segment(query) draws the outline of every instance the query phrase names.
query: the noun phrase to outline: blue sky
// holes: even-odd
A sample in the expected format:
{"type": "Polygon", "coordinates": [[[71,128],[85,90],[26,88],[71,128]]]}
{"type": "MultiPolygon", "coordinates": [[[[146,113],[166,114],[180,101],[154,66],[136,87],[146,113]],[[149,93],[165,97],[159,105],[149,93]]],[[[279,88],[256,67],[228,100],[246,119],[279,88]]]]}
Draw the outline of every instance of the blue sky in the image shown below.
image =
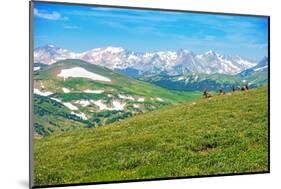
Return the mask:
{"type": "Polygon", "coordinates": [[[268,43],[268,20],[264,17],[236,16],[208,14],[140,10],[134,9],[107,8],[103,7],[70,5],[42,3],[36,2],[34,8],[34,43],[35,47],[43,46],[49,44],[79,52],[99,47],[114,46],[122,47],[136,52],[171,50],[186,49],[192,51],[197,54],[203,53],[209,50],[213,50],[219,53],[229,55],[239,55],[249,59],[258,60],[267,55],[268,43]]]}

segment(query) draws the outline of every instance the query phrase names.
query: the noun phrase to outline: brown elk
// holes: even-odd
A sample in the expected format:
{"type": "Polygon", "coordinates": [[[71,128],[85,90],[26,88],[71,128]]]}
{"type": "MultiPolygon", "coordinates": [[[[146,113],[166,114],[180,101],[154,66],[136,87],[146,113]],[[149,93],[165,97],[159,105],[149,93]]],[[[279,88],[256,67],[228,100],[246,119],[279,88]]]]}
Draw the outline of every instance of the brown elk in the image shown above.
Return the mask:
{"type": "Polygon", "coordinates": [[[247,81],[245,85],[246,90],[249,90],[249,86],[247,81]]]}
{"type": "Polygon", "coordinates": [[[211,93],[210,94],[206,88],[203,92],[203,96],[206,98],[211,98],[213,95],[211,93]]]}
{"type": "Polygon", "coordinates": [[[245,84],[245,86],[241,87],[241,91],[245,91],[249,90],[249,88],[248,84],[245,84]]]}
{"type": "Polygon", "coordinates": [[[222,87],[219,91],[220,96],[221,95],[224,95],[225,93],[224,89],[222,87]]]}

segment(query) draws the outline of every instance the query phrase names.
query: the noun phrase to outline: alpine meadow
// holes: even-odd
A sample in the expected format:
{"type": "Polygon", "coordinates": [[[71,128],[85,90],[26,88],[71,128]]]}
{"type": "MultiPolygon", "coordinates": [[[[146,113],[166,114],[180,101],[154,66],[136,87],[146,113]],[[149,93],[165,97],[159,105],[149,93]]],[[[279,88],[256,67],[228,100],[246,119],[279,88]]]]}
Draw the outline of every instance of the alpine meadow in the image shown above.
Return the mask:
{"type": "Polygon", "coordinates": [[[137,9],[56,3],[33,2],[32,8],[34,40],[32,71],[32,119],[31,123],[32,151],[32,187],[59,186],[90,183],[97,183],[222,175],[261,173],[269,173],[269,91],[268,16],[233,15],[137,9]]]}

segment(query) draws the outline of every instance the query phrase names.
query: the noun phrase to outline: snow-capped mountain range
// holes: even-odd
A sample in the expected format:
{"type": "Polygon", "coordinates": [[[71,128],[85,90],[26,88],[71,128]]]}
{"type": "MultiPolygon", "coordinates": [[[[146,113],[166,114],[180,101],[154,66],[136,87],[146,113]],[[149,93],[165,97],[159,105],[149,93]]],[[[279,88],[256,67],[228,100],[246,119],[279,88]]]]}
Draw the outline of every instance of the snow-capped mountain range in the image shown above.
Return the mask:
{"type": "Polygon", "coordinates": [[[221,55],[213,51],[209,51],[203,54],[197,55],[190,51],[181,49],[177,51],[169,51],[147,52],[142,53],[130,51],[120,47],[116,47],[96,48],[80,53],[73,52],[69,50],[53,46],[54,45],[46,45],[48,46],[39,47],[34,50],[34,62],[37,63],[52,64],[60,60],[69,59],[79,59],[114,70],[121,70],[132,69],[138,72],[138,74],[154,74],[165,73],[169,75],[179,75],[190,72],[195,73],[208,73],[206,74],[219,73],[234,75],[257,65],[257,62],[245,59],[238,56],[229,56],[221,55]]]}

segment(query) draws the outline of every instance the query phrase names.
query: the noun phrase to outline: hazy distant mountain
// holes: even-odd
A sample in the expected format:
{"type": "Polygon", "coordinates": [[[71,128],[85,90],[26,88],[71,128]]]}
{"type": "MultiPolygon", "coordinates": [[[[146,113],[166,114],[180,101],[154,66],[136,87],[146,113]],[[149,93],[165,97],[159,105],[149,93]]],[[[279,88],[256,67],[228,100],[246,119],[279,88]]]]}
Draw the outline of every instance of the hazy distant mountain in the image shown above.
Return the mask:
{"type": "Polygon", "coordinates": [[[70,59],[80,59],[98,65],[106,67],[113,70],[117,70],[130,75],[132,70],[138,75],[151,75],[166,74],[170,76],[176,75],[180,75],[188,73],[202,73],[211,74],[218,73],[234,75],[239,73],[249,68],[256,66],[256,62],[245,59],[238,56],[227,56],[221,55],[213,51],[209,51],[201,55],[197,55],[192,52],[187,50],[169,51],[147,52],[141,53],[129,51],[121,47],[117,47],[95,48],[81,53],[77,53],[51,45],[41,47],[34,49],[34,62],[38,62],[46,64],[52,64],[59,60],[70,59]]]}
{"type": "Polygon", "coordinates": [[[243,76],[247,76],[252,74],[256,72],[260,72],[265,70],[268,69],[268,57],[264,57],[256,66],[252,67],[241,72],[239,75],[243,76]]]}

